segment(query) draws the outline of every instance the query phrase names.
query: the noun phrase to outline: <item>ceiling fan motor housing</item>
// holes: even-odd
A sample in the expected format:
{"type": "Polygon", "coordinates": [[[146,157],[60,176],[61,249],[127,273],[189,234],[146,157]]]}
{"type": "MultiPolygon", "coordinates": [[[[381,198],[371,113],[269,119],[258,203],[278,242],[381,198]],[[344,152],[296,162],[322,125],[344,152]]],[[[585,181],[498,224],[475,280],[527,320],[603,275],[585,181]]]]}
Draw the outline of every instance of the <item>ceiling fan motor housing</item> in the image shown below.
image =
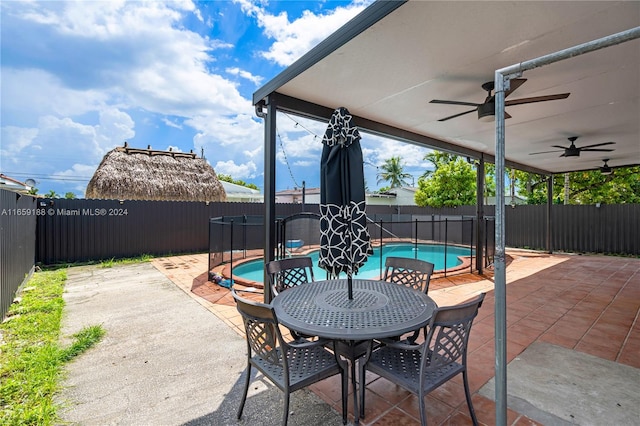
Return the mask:
{"type": "Polygon", "coordinates": [[[491,121],[495,119],[495,101],[482,104],[477,107],[478,119],[484,121],[491,121]]]}
{"type": "Polygon", "coordinates": [[[565,153],[564,156],[567,157],[576,157],[580,156],[580,151],[578,148],[574,147],[570,147],[565,149],[565,153]]]}

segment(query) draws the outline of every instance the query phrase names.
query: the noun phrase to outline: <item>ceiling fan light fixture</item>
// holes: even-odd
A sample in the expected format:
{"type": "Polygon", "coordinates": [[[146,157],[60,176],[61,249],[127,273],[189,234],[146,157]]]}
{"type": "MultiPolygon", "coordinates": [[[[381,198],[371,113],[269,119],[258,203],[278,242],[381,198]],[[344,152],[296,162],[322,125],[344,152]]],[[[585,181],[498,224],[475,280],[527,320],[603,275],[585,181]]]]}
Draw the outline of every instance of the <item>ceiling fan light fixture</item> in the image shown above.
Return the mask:
{"type": "Polygon", "coordinates": [[[495,121],[495,105],[494,101],[489,103],[479,105],[477,109],[478,113],[478,120],[484,122],[491,122],[495,121]]]}
{"type": "Polygon", "coordinates": [[[608,160],[607,158],[607,160],[603,160],[604,162],[604,164],[601,168],[600,166],[600,171],[602,175],[611,175],[613,171],[611,167],[607,164],[608,160]]]}

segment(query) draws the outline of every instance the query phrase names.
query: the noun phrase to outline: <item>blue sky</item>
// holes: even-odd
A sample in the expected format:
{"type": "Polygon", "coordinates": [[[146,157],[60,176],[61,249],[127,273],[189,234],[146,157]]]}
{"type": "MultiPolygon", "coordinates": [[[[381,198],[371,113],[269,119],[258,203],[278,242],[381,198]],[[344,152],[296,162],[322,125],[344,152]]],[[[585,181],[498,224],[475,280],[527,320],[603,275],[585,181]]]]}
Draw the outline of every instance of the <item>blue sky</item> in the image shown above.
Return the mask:
{"type": "MultiPolygon", "coordinates": [[[[127,141],[134,147],[202,152],[216,171],[263,187],[263,121],[254,115],[252,93],[370,4],[369,0],[341,1],[264,1],[233,0],[196,2],[189,1],[10,1],[0,1],[1,25],[1,107],[0,172],[22,181],[33,178],[40,192],[73,193],[83,198],[86,186],[106,152],[127,141]]],[[[283,114],[278,118],[277,190],[299,187],[305,181],[307,188],[319,186],[319,161],[326,124],[283,114]]],[[[425,149],[364,134],[362,142],[367,186],[371,190],[377,189],[377,167],[392,155],[401,157],[406,171],[417,177],[425,171],[425,149]]]]}

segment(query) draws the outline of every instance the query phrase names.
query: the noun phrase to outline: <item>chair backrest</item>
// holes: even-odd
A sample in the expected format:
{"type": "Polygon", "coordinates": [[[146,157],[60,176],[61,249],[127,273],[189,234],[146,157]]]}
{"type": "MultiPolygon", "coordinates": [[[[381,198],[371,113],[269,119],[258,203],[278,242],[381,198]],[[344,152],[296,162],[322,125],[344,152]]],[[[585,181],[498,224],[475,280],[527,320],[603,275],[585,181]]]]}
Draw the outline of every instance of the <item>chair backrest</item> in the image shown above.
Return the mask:
{"type": "Polygon", "coordinates": [[[279,348],[285,344],[278,326],[278,322],[272,307],[266,304],[245,299],[238,295],[234,288],[232,294],[237,304],[237,308],[243,319],[248,347],[248,357],[250,358],[255,355],[272,364],[286,367],[286,361],[280,354],[279,348]]]}
{"type": "Polygon", "coordinates": [[[459,305],[437,308],[434,312],[432,319],[426,329],[426,336],[423,349],[423,367],[427,370],[441,368],[449,364],[456,362],[466,365],[466,357],[469,335],[473,321],[485,297],[485,293],[482,293],[470,301],[459,305]]]}
{"type": "Polygon", "coordinates": [[[270,284],[274,294],[274,296],[285,290],[296,286],[314,281],[313,267],[312,258],[305,256],[291,257],[272,261],[266,264],[266,270],[270,280],[270,284]]]}
{"type": "Polygon", "coordinates": [[[430,279],[434,269],[434,265],[429,262],[416,259],[396,257],[390,256],[386,258],[383,280],[394,283],[410,287],[423,292],[426,294],[428,290],[430,279]]]}

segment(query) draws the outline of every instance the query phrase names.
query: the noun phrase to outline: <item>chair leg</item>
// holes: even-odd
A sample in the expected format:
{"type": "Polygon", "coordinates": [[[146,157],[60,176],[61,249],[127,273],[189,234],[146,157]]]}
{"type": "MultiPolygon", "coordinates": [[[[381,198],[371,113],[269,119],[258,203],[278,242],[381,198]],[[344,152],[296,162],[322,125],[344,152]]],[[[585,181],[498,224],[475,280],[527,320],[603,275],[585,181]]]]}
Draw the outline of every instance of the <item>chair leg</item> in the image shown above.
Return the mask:
{"type": "Polygon", "coordinates": [[[425,396],[421,390],[418,394],[420,415],[421,426],[427,426],[426,412],[426,408],[424,400],[425,396]]]}
{"type": "Polygon", "coordinates": [[[244,407],[248,393],[251,377],[251,365],[249,362],[247,365],[246,371],[246,375],[245,386],[240,406],[237,413],[237,420],[241,419],[244,407]]]}
{"type": "Polygon", "coordinates": [[[285,389],[284,402],[284,408],[283,423],[282,421],[283,426],[287,426],[290,397],[290,391],[288,387],[285,389]]]}
{"type": "Polygon", "coordinates": [[[364,419],[365,407],[365,399],[366,385],[365,387],[366,374],[365,363],[360,360],[359,363],[359,372],[360,394],[360,417],[364,419]]]}
{"type": "Polygon", "coordinates": [[[463,372],[463,381],[467,403],[472,420],[474,426],[478,426],[478,422],[476,416],[475,411],[472,404],[471,395],[469,388],[467,375],[467,371],[466,368],[463,372]]]}
{"type": "Polygon", "coordinates": [[[333,350],[336,361],[341,370],[341,378],[342,390],[341,392],[342,400],[343,424],[347,424],[348,398],[348,361],[344,360],[339,356],[337,351],[335,341],[331,348],[333,350]]]}
{"type": "Polygon", "coordinates": [[[343,425],[347,424],[348,400],[348,372],[346,367],[341,370],[342,390],[342,409],[343,425]]]}

